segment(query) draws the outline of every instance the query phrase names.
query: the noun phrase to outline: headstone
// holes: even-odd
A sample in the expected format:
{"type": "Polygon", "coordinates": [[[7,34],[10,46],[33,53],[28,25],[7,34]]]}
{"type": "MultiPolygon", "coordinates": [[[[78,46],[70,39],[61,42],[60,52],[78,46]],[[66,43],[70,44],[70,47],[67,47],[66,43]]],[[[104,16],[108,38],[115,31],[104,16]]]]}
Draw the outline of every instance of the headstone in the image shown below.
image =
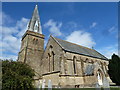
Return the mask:
{"type": "Polygon", "coordinates": [[[39,80],[39,84],[38,87],[39,89],[37,90],[41,90],[42,86],[42,80],[39,80]]]}
{"type": "Polygon", "coordinates": [[[42,83],[42,90],[44,90],[45,86],[45,78],[42,83]]]}
{"type": "Polygon", "coordinates": [[[99,84],[98,83],[97,81],[95,88],[97,89],[95,90],[101,90],[101,88],[99,84]]]}
{"type": "Polygon", "coordinates": [[[38,80],[37,86],[37,90],[40,90],[40,82],[38,80]]]}
{"type": "Polygon", "coordinates": [[[103,82],[103,86],[104,90],[110,90],[110,87],[108,79],[105,77],[104,76],[103,82]]]}
{"type": "Polygon", "coordinates": [[[52,84],[51,80],[48,80],[48,90],[52,90],[52,84]]]}

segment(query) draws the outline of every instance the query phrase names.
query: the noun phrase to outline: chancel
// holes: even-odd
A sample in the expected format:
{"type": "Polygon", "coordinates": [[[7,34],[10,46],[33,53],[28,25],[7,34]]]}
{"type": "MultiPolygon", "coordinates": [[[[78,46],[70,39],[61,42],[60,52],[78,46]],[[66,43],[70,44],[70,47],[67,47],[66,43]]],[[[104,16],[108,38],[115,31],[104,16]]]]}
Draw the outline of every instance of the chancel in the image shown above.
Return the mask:
{"type": "Polygon", "coordinates": [[[44,48],[44,35],[43,35],[41,26],[39,14],[38,10],[38,6],[36,5],[31,19],[30,20],[28,25],[28,29],[23,36],[22,39],[21,47],[18,58],[18,61],[26,63],[32,67],[35,71],[36,76],[34,77],[35,83],[33,83],[37,86],[40,80],[42,83],[43,81],[42,86],[44,88],[52,85],[53,89],[55,87],[65,88],[70,87],[68,88],[73,88],[78,87],[76,88],[87,87],[95,87],[96,83],[98,83],[101,87],[103,84],[104,77],[105,78],[109,80],[109,77],[107,72],[108,68],[108,59],[103,55],[94,49],[89,48],[82,46],[63,40],[62,40],[51,35],[49,38],[48,42],[45,49],[44,48]]]}

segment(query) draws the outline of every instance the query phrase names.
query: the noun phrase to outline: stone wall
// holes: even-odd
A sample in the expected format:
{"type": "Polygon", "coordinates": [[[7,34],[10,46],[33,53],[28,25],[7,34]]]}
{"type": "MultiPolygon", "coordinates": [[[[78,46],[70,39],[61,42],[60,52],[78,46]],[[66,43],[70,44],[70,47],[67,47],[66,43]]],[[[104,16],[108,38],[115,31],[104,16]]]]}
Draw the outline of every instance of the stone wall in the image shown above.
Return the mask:
{"type": "Polygon", "coordinates": [[[67,76],[60,75],[60,83],[61,87],[73,86],[71,87],[74,88],[75,88],[75,85],[83,85],[84,84],[83,77],[77,76],[72,76],[74,75],[69,76],[65,75],[67,76]]]}
{"type": "Polygon", "coordinates": [[[65,57],[66,57],[67,65],[67,69],[68,73],[66,73],[72,75],[73,73],[73,58],[76,57],[76,67],[77,71],[76,69],[77,73],[75,74],[79,75],[83,75],[86,67],[88,66],[86,65],[92,65],[96,63],[99,65],[99,66],[103,71],[106,76],[108,76],[107,72],[108,68],[108,64],[109,62],[105,60],[100,59],[92,57],[81,55],[68,52],[64,53],[66,54],[65,57]],[[72,68],[71,69],[71,70],[68,69],[72,68]]]}
{"type": "Polygon", "coordinates": [[[95,86],[95,85],[97,81],[97,77],[93,76],[85,76],[84,79],[84,86],[88,86],[91,87],[95,86]]]}
{"type": "Polygon", "coordinates": [[[26,63],[31,66],[31,69],[32,67],[35,71],[36,77],[34,78],[40,78],[41,74],[41,70],[40,65],[44,50],[44,35],[34,32],[30,31],[25,31],[27,32],[23,35],[22,39],[21,50],[20,48],[21,52],[20,50],[19,55],[18,61],[20,61],[26,63]]]}
{"type": "Polygon", "coordinates": [[[45,86],[48,87],[48,81],[51,80],[52,86],[53,87],[58,87],[60,83],[60,79],[59,74],[61,73],[57,72],[58,73],[54,72],[52,73],[50,73],[44,74],[42,78],[44,78],[41,80],[45,80],[45,86]]]}
{"type": "Polygon", "coordinates": [[[43,79],[46,79],[48,81],[50,78],[52,81],[53,86],[55,86],[57,85],[61,87],[75,87],[75,85],[80,85],[81,87],[86,86],[92,87],[97,81],[97,72],[98,70],[102,70],[102,74],[105,76],[107,76],[107,69],[108,61],[107,61],[100,59],[88,56],[77,54],[69,52],[64,51],[61,46],[60,46],[58,42],[56,42],[55,38],[51,36],[47,44],[42,61],[41,66],[42,69],[43,67],[43,73],[42,71],[43,77],[43,79]],[[88,65],[93,65],[95,66],[95,70],[94,70],[92,75],[85,75],[85,71],[88,65]],[[53,68],[52,53],[50,52],[54,52],[54,70],[50,68],[53,68]],[[58,74],[54,73],[57,71],[61,72],[58,74]],[[58,78],[54,81],[53,79],[57,78],[56,77],[58,78]],[[50,63],[49,61],[50,59],[50,63]]]}
{"type": "Polygon", "coordinates": [[[62,49],[56,42],[53,37],[50,37],[50,38],[47,44],[43,57],[41,65],[42,70],[42,74],[44,74],[50,72],[60,71],[61,64],[60,60],[61,62],[62,53],[62,49]]]}

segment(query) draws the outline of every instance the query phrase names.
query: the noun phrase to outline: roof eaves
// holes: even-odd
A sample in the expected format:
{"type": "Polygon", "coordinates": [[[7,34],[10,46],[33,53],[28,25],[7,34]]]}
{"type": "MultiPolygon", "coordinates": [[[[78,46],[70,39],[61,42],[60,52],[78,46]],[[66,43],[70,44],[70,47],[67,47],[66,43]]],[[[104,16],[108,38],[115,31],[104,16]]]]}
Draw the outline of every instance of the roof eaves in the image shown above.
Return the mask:
{"type": "Polygon", "coordinates": [[[103,55],[94,49],[94,51],[95,51],[99,54],[105,58],[106,58],[107,61],[109,59],[103,55]]]}

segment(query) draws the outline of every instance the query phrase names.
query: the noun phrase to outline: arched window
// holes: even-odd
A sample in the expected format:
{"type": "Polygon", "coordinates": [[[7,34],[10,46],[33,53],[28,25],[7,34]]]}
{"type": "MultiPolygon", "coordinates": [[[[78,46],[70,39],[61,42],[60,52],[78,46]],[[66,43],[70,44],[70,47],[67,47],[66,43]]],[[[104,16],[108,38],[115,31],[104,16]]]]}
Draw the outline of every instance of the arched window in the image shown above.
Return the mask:
{"type": "Polygon", "coordinates": [[[35,37],[33,40],[33,44],[35,44],[35,37]]]}
{"type": "Polygon", "coordinates": [[[39,43],[38,42],[38,39],[37,38],[35,44],[39,43]]]}
{"type": "Polygon", "coordinates": [[[52,69],[54,72],[54,55],[55,55],[53,51],[52,52],[52,59],[53,69],[52,69]]]}
{"type": "Polygon", "coordinates": [[[35,39],[33,39],[33,44],[37,45],[36,44],[38,43],[38,39],[33,38],[35,39]]]}
{"type": "Polygon", "coordinates": [[[50,54],[48,52],[48,61],[49,67],[48,65],[49,69],[49,73],[50,71],[50,54]]]}
{"type": "Polygon", "coordinates": [[[51,46],[50,44],[50,48],[53,48],[52,44],[51,46]]]}
{"type": "Polygon", "coordinates": [[[51,44],[49,47],[50,56],[52,53],[53,46],[51,44]]]}
{"type": "Polygon", "coordinates": [[[103,79],[102,74],[100,70],[98,70],[97,75],[98,83],[99,85],[103,85],[103,79]]]}
{"type": "Polygon", "coordinates": [[[93,65],[94,62],[91,58],[91,62],[93,65]]]}
{"type": "Polygon", "coordinates": [[[76,57],[74,56],[73,58],[73,62],[74,74],[76,74],[76,57]]]}
{"type": "Polygon", "coordinates": [[[87,57],[85,62],[88,63],[89,63],[89,61],[87,57]]]}

